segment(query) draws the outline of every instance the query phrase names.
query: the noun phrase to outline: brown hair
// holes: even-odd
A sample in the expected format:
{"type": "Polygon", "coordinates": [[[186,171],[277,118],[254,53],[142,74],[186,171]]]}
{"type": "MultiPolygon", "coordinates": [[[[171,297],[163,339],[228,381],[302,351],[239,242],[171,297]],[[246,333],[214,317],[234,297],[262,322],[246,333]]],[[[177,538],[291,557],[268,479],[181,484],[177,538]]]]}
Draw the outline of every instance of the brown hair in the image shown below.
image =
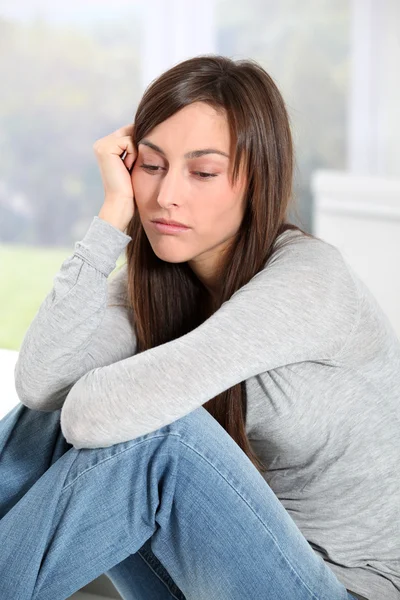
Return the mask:
{"type": "MultiPolygon", "coordinates": [[[[128,278],[127,297],[132,310],[138,353],[180,337],[197,327],[265,266],[275,250],[274,244],[278,236],[288,229],[297,229],[305,235],[313,237],[297,226],[287,222],[292,190],[294,156],[289,120],[284,101],[274,81],[263,68],[251,59],[235,61],[221,55],[201,55],[184,61],[172,67],[152,82],[146,90],[138,106],[134,121],[134,148],[152,129],[184,107],[194,102],[204,102],[226,115],[229,126],[232,153],[234,157],[232,182],[235,183],[242,163],[247,174],[246,207],[242,223],[230,248],[221,256],[218,269],[221,292],[216,305],[212,301],[209,292],[186,263],[169,263],[156,256],[143,229],[137,209],[125,232],[133,238],[126,248],[128,278]]],[[[203,406],[223,427],[249,458],[260,472],[267,468],[251,448],[245,429],[247,405],[245,380],[206,402],[203,406]]]]}

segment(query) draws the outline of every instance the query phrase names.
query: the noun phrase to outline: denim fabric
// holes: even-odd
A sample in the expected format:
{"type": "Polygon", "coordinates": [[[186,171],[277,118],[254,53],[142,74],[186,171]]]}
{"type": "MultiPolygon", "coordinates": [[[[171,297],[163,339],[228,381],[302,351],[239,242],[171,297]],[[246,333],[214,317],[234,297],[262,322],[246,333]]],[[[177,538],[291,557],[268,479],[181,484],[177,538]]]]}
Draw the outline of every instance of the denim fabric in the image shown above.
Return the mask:
{"type": "Polygon", "coordinates": [[[60,430],[60,410],[50,412],[36,411],[19,404],[0,421],[0,597],[22,600],[64,600],[104,572],[110,578],[124,599],[233,600],[346,600],[353,597],[325,563],[313,550],[264,479],[240,448],[203,406],[158,430],[129,441],[103,448],[77,449],[67,443],[60,430]]]}

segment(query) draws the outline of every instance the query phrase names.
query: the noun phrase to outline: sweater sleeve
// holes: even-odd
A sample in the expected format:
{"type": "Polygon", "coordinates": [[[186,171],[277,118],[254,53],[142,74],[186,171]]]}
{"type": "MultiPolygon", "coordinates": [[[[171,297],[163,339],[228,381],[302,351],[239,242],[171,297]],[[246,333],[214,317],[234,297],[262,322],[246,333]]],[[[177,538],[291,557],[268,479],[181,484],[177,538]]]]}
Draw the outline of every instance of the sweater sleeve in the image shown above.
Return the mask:
{"type": "Polygon", "coordinates": [[[70,389],[83,375],[95,367],[105,366],[133,355],[136,350],[136,339],[129,319],[131,308],[107,306],[118,302],[123,303],[126,291],[126,263],[116,274],[112,272],[121,253],[132,238],[104,220],[95,216],[83,240],[75,243],[75,252],[63,262],[53,281],[53,287],[44,300],[25,334],[19,352],[14,372],[15,388],[20,401],[29,408],[49,412],[60,409],[70,389]]]}
{"type": "Polygon", "coordinates": [[[317,238],[311,239],[304,236],[278,251],[261,271],[237,291],[211,316],[199,326],[181,337],[104,367],[97,367],[83,376],[71,389],[61,412],[61,427],[66,440],[77,448],[105,447],[132,439],[154,431],[186,415],[230,387],[263,372],[282,366],[303,361],[329,361],[337,357],[345,345],[354,324],[357,306],[354,282],[338,249],[317,238]]]}

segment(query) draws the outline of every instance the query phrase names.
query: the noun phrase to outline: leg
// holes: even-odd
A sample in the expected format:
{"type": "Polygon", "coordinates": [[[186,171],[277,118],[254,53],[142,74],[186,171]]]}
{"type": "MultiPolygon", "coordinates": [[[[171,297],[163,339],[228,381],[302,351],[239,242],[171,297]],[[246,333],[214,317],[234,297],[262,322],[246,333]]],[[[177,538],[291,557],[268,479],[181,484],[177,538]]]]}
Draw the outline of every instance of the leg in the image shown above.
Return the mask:
{"type": "Polygon", "coordinates": [[[5,597],[38,600],[56,600],[64,598],[135,553],[151,538],[151,548],[188,600],[239,600],[267,597],[276,600],[347,600],[350,596],[328,566],[312,549],[280,502],[247,457],[218,422],[201,406],[186,416],[156,431],[126,442],[106,448],[76,450],[72,448],[59,458],[0,521],[0,537],[6,550],[0,557],[0,589],[5,597]]]}
{"type": "Polygon", "coordinates": [[[73,446],[68,443],[62,434],[59,423],[61,411],[47,412],[34,411],[19,403],[5,416],[0,421],[0,469],[1,475],[0,498],[0,519],[4,516],[46,471],[52,464],[73,446]]]}
{"type": "Polygon", "coordinates": [[[185,597],[170,576],[159,560],[156,558],[151,549],[151,539],[149,539],[138,552],[130,555],[124,560],[106,572],[105,573],[109,578],[124,600],[165,600],[185,600],[185,597]]]}
{"type": "MultiPolygon", "coordinates": [[[[32,410],[19,403],[0,422],[0,472],[1,476],[0,497],[0,520],[26,493],[47,470],[54,463],[73,446],[65,440],[60,427],[60,410],[52,412],[45,412],[32,410]]],[[[152,600],[168,600],[173,599],[186,600],[167,572],[152,552],[150,546],[147,542],[140,550],[112,568],[107,574],[123,598],[136,600],[152,598],[152,600]]]]}

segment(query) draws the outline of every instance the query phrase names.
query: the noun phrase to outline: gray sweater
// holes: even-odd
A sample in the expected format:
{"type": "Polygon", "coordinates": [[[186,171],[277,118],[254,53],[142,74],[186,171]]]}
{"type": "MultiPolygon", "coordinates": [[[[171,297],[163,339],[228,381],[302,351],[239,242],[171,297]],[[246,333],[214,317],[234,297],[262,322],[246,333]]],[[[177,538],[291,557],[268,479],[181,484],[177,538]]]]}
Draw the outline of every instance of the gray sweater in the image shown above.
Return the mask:
{"type": "Polygon", "coordinates": [[[114,272],[117,260],[132,238],[95,215],[83,240],[75,244],[75,253],[66,259],[54,279],[54,286],[43,301],[23,339],[15,369],[15,387],[21,402],[32,409],[50,411],[61,409],[61,429],[67,441],[79,449],[105,447],[141,436],[179,419],[223,391],[245,379],[248,401],[246,430],[253,448],[269,468],[264,477],[316,553],[328,564],[346,588],[374,600],[400,600],[400,343],[383,311],[365,284],[357,277],[334,245],[290,231],[281,235],[290,238],[267,265],[196,329],[174,340],[137,354],[135,334],[129,318],[131,309],[108,305],[126,300],[127,280],[126,264],[114,272]]]}

